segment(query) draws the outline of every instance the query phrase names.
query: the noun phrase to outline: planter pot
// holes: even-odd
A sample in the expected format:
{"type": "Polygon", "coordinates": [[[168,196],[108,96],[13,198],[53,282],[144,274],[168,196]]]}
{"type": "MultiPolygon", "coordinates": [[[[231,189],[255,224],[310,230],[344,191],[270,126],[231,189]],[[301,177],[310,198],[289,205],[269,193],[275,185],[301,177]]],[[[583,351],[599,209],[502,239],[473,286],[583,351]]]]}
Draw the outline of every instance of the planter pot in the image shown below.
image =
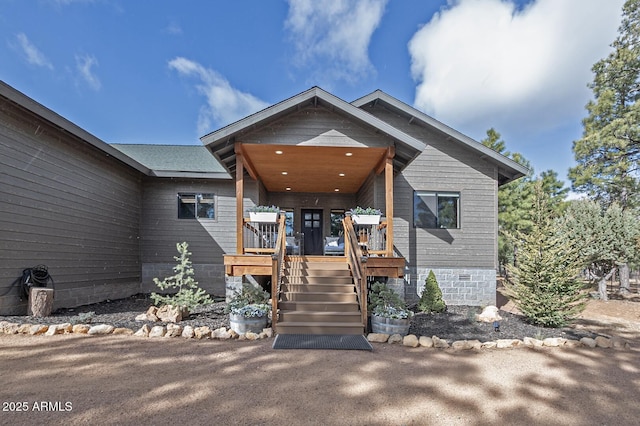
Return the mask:
{"type": "Polygon", "coordinates": [[[408,334],[410,325],[410,319],[392,319],[375,315],[371,315],[371,327],[373,333],[381,333],[390,335],[395,334],[399,334],[405,336],[408,334]]]}
{"type": "Polygon", "coordinates": [[[277,218],[278,212],[249,212],[250,220],[251,222],[270,223],[277,223],[277,218]]]}
{"type": "Polygon", "coordinates": [[[381,216],[382,215],[352,215],[352,219],[355,224],[362,225],[375,225],[379,224],[381,216]]]}
{"type": "Polygon", "coordinates": [[[234,331],[239,334],[244,334],[249,332],[260,334],[267,325],[267,316],[257,317],[253,317],[247,318],[242,315],[234,314],[230,314],[230,328],[234,331]]]}

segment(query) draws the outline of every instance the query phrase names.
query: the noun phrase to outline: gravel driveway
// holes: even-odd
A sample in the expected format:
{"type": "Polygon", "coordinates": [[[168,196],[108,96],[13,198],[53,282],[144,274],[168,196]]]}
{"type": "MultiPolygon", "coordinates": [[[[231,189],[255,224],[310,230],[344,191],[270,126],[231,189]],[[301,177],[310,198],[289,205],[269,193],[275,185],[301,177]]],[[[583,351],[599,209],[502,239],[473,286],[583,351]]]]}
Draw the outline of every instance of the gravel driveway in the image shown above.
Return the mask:
{"type": "Polygon", "coordinates": [[[0,376],[1,424],[11,425],[58,424],[125,424],[356,425],[538,424],[553,425],[638,424],[640,409],[637,398],[640,393],[640,352],[636,349],[621,351],[610,349],[562,349],[558,348],[469,351],[461,352],[376,344],[373,352],[320,350],[271,350],[272,339],[254,342],[140,338],[112,336],[97,337],[68,335],[48,336],[0,335],[0,355],[2,372],[0,376]]]}

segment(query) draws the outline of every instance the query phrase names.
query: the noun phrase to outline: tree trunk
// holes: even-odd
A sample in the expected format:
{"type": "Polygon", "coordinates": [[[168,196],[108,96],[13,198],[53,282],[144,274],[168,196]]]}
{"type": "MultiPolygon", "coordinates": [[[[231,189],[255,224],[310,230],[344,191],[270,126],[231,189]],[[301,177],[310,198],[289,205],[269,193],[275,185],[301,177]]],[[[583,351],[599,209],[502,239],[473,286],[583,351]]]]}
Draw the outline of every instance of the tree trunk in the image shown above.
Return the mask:
{"type": "Polygon", "coordinates": [[[620,293],[626,294],[630,292],[630,272],[629,265],[626,263],[619,266],[620,289],[620,293]]]}
{"type": "Polygon", "coordinates": [[[608,301],[607,288],[607,281],[615,274],[616,270],[615,266],[607,275],[602,276],[598,284],[598,289],[599,295],[601,300],[606,301],[608,301]]]}
{"type": "Polygon", "coordinates": [[[31,287],[30,290],[29,295],[28,314],[37,317],[45,317],[50,315],[52,311],[54,291],[52,288],[36,287],[31,287]]]}

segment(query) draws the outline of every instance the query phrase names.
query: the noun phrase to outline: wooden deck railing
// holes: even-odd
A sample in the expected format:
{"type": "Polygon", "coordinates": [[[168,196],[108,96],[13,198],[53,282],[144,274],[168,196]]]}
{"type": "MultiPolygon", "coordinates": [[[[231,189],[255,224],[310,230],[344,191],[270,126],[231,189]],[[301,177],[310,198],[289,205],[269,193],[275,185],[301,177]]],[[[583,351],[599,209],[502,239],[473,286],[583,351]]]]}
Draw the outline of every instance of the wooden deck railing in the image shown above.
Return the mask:
{"type": "Polygon", "coordinates": [[[367,322],[367,289],[366,258],[363,254],[358,238],[357,234],[350,216],[346,216],[343,220],[343,225],[345,233],[345,256],[353,275],[358,299],[360,304],[361,316],[363,324],[366,328],[367,322]]]}
{"type": "Polygon", "coordinates": [[[243,253],[266,254],[275,253],[278,235],[279,231],[280,221],[284,220],[284,215],[280,215],[278,222],[272,223],[251,222],[248,218],[244,218],[243,237],[243,253]]]}
{"type": "Polygon", "coordinates": [[[362,247],[366,249],[368,254],[387,255],[386,248],[386,221],[382,221],[380,224],[372,225],[363,225],[353,224],[354,229],[358,238],[358,242],[362,247]]]}
{"type": "Polygon", "coordinates": [[[272,259],[271,298],[272,296],[272,327],[275,332],[277,328],[278,312],[278,301],[280,290],[280,286],[283,278],[284,270],[284,258],[286,254],[286,234],[285,215],[281,214],[279,218],[277,236],[272,259]]]}

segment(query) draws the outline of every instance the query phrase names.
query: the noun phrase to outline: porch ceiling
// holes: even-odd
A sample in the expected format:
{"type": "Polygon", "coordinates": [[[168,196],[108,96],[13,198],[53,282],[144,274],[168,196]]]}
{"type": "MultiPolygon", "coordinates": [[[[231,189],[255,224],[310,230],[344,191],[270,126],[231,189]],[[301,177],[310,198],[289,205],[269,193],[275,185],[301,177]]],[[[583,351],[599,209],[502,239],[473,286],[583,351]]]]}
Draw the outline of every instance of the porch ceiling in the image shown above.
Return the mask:
{"type": "Polygon", "coordinates": [[[370,173],[380,165],[387,152],[384,148],[339,147],[333,146],[304,146],[243,144],[242,148],[245,159],[253,169],[268,190],[276,192],[290,192],[356,193],[370,173]]]}

